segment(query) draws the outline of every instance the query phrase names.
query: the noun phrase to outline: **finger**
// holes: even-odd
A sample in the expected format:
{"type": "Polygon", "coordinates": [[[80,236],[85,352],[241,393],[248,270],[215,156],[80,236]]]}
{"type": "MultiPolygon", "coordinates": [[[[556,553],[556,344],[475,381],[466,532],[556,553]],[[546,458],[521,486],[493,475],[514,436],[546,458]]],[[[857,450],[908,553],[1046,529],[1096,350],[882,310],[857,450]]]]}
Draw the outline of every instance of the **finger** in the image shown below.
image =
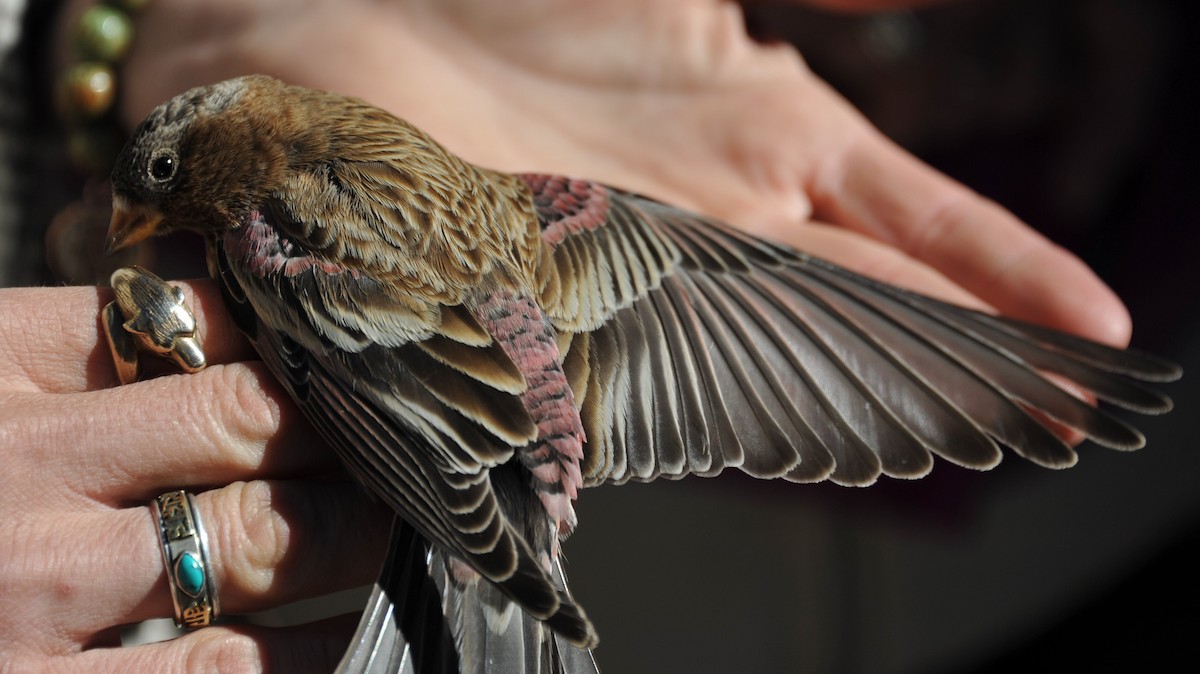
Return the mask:
{"type": "MultiPolygon", "coordinates": [[[[339,616],[310,624],[286,628],[268,628],[249,625],[208,627],[172,640],[123,648],[97,648],[40,662],[27,658],[28,669],[55,674],[86,672],[90,674],[124,674],[130,672],[155,672],[159,674],[181,674],[278,671],[323,673],[333,671],[348,645],[357,620],[357,616],[339,616]]],[[[26,671],[18,659],[15,671],[26,671]]]]}
{"type": "Polygon", "coordinates": [[[11,397],[0,410],[0,425],[17,451],[10,458],[10,469],[41,478],[14,485],[26,508],[82,498],[115,507],[143,501],[170,488],[200,489],[237,480],[291,477],[328,472],[338,464],[260,361],[212,366],[198,374],[163,377],[124,386],[66,396],[40,393],[11,397]]]}
{"type": "Polygon", "coordinates": [[[1131,330],[1128,312],[1112,291],[1077,257],[1046,239],[999,206],[983,198],[920,162],[865,125],[839,162],[827,162],[818,168],[808,188],[818,217],[864,232],[921,259],[1005,314],[1061,329],[1114,345],[1125,346],[1131,330]]]}
{"type": "MultiPolygon", "coordinates": [[[[259,482],[236,484],[196,495],[196,506],[208,534],[208,552],[223,614],[251,613],[300,599],[360,586],[372,581],[382,562],[391,513],[349,483],[259,482]]],[[[27,632],[21,643],[44,643],[47,651],[61,650],[73,643],[83,643],[112,626],[174,615],[159,545],[158,528],[147,506],[119,510],[58,515],[52,527],[24,527],[14,534],[25,552],[13,558],[5,591],[37,598],[37,603],[14,601],[13,606],[34,606],[15,629],[27,632]],[[62,639],[57,648],[47,640],[62,639]]]]}
{"type": "MultiPolygon", "coordinates": [[[[350,482],[313,483],[260,481],[236,484],[210,492],[196,503],[208,529],[210,549],[223,609],[232,614],[256,612],[300,599],[365,585],[376,578],[384,557],[392,516],[391,510],[350,482]]],[[[150,614],[132,614],[135,621],[170,614],[171,608],[164,583],[160,601],[150,614]]]]}
{"type": "MultiPolygon", "coordinates": [[[[58,287],[54,288],[17,288],[0,290],[0,382],[10,390],[37,391],[59,393],[99,389],[115,385],[117,380],[110,352],[100,327],[100,311],[112,298],[112,289],[91,287],[58,287]]],[[[253,350],[232,323],[215,281],[176,282],[183,289],[187,304],[196,316],[199,336],[210,363],[225,363],[255,358],[253,350]]]]}

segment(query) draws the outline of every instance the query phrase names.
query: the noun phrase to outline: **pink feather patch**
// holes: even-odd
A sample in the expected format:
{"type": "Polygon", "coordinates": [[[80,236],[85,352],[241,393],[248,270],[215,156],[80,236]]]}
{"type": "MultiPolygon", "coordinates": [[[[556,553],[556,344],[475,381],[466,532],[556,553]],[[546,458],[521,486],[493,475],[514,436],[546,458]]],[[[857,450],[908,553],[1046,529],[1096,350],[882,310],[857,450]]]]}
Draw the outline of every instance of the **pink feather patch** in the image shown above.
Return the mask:
{"type": "Polygon", "coordinates": [[[490,295],[474,308],[475,315],[524,375],[528,387],[520,397],[524,407],[536,424],[539,432],[536,442],[519,452],[521,459],[534,478],[534,487],[559,532],[565,534],[575,527],[576,519],[572,503],[583,484],[580,465],[585,437],[578,409],[561,364],[554,331],[538,306],[531,298],[502,290],[490,295]]]}
{"type": "Polygon", "coordinates": [[[328,275],[348,273],[354,278],[358,278],[358,271],[309,254],[282,233],[258,211],[254,211],[247,220],[246,224],[225,234],[226,247],[231,254],[245,260],[247,269],[262,278],[281,273],[287,277],[292,277],[314,268],[328,275]]]}
{"type": "Polygon", "coordinates": [[[533,193],[535,210],[543,224],[542,238],[552,248],[569,236],[598,228],[606,222],[610,206],[608,189],[598,183],[552,175],[532,174],[523,174],[518,176],[533,193]]]}

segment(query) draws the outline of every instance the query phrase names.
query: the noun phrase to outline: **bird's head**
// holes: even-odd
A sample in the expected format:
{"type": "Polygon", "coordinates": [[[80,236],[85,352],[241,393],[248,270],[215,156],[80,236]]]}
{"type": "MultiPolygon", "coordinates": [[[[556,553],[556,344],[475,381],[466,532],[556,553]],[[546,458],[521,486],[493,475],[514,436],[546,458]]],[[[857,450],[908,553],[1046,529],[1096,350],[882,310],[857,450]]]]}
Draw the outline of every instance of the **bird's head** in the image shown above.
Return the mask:
{"type": "Polygon", "coordinates": [[[186,228],[205,234],[215,234],[240,225],[251,209],[263,201],[274,185],[283,180],[287,149],[281,138],[293,117],[279,93],[289,89],[279,81],[262,76],[248,76],[192,89],[158,106],[136,129],[117,159],[112,173],[113,209],[106,247],[110,253],[135,244],[151,236],[186,228]]]}

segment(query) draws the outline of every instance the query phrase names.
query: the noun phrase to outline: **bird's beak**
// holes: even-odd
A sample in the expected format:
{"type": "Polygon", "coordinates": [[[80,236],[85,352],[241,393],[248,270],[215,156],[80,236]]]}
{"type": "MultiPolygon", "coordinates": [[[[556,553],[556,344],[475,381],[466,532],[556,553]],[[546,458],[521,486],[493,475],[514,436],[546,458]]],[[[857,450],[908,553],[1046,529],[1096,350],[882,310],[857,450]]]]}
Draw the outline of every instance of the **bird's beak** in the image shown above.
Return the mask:
{"type": "Polygon", "coordinates": [[[107,235],[106,254],[110,254],[136,244],[155,234],[163,218],[162,213],[152,207],[141,204],[132,204],[120,195],[114,195],[112,215],[107,235]]]}

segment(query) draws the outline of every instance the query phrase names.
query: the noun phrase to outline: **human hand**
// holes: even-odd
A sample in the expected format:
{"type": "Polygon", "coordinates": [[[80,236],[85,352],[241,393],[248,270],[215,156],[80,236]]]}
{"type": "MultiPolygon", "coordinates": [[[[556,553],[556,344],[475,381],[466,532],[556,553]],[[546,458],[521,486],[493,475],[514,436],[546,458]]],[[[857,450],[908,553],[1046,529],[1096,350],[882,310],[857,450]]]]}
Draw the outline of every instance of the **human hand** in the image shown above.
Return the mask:
{"type": "Polygon", "coordinates": [[[176,488],[194,491],[209,534],[209,550],[224,614],[246,613],[371,582],[382,560],[387,514],[349,483],[338,481],[333,454],[318,442],[277,385],[230,323],[214,283],[185,284],[211,364],[199,374],[162,376],[118,387],[110,355],[99,331],[97,315],[112,291],[93,288],[0,289],[0,296],[0,532],[0,670],[16,672],[251,671],[273,667],[283,671],[330,671],[342,654],[357,615],[291,628],[213,625],[171,641],[118,649],[120,626],[173,613],[155,526],[147,505],[156,495],[176,488]]]}
{"type": "Polygon", "coordinates": [[[191,86],[251,72],[265,72],[295,83],[361,96],[412,121],[468,160],[506,170],[546,171],[593,178],[702,211],[877,277],[966,304],[987,304],[1007,314],[1121,345],[1128,341],[1131,321],[1119,299],[1079,260],[1041,236],[1000,207],[943,176],[891,143],[812,73],[790,47],[756,45],[745,33],[737,6],[716,0],[615,0],[601,4],[529,0],[497,4],[477,0],[389,2],[313,0],[300,7],[277,0],[164,0],[150,4],[139,18],[139,36],[126,68],[125,118],[132,123],[160,101],[191,86]]]}

